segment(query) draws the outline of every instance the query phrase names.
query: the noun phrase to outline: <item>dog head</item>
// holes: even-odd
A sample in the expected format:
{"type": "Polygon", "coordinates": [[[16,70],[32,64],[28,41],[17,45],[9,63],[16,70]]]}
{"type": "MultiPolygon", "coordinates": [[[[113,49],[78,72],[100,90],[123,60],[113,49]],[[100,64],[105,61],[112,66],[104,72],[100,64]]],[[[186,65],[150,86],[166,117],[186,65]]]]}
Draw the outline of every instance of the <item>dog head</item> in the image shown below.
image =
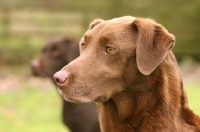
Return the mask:
{"type": "Polygon", "coordinates": [[[88,102],[93,101],[102,102],[106,101],[122,91],[141,85],[147,75],[151,74],[162,61],[165,57],[170,49],[173,47],[175,39],[173,35],[169,33],[163,26],[150,19],[137,18],[129,16],[126,16],[105,21],[100,19],[94,20],[90,25],[88,29],[82,38],[79,44],[80,50],[81,55],[75,60],[70,63],[66,66],[62,68],[62,70],[54,74],[54,78],[59,88],[60,92],[66,100],[74,102],[88,102]]]}
{"type": "Polygon", "coordinates": [[[70,38],[64,37],[55,37],[51,39],[47,42],[47,43],[42,50],[41,54],[38,57],[31,61],[32,74],[35,76],[48,77],[52,77],[55,72],[59,70],[64,66],[77,57],[78,57],[79,53],[78,54],[78,49],[76,45],[77,44],[78,46],[78,42],[70,38]]]}

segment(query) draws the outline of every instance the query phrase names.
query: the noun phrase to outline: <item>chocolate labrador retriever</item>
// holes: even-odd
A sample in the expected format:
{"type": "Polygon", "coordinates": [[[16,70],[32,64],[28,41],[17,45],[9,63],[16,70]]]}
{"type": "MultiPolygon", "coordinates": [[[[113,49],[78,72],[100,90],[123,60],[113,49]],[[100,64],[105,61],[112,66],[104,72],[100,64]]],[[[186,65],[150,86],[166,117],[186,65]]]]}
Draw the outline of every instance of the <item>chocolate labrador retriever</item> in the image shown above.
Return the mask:
{"type": "Polygon", "coordinates": [[[54,78],[59,88],[60,92],[65,99],[72,102],[85,102],[83,103],[94,101],[96,102],[100,112],[99,116],[101,131],[104,132],[200,132],[200,118],[191,111],[188,107],[187,99],[184,91],[181,77],[176,60],[171,50],[175,42],[175,37],[171,34],[161,25],[150,19],[138,18],[127,16],[105,21],[100,19],[93,21],[80,42],[80,47],[81,55],[58,72],[54,74],[54,78]]]}
{"type": "MultiPolygon", "coordinates": [[[[78,57],[79,55],[78,41],[74,40],[74,39],[66,37],[55,37],[50,40],[45,46],[42,51],[42,54],[32,62],[31,67],[32,65],[32,71],[33,75],[37,76],[46,77],[52,78],[54,73],[59,70],[64,66],[68,64],[71,61],[78,57]]],[[[98,111],[94,103],[84,104],[76,104],[68,102],[63,100],[62,113],[62,119],[65,125],[67,125],[72,132],[99,132],[100,130],[98,119],[98,111]]]]}

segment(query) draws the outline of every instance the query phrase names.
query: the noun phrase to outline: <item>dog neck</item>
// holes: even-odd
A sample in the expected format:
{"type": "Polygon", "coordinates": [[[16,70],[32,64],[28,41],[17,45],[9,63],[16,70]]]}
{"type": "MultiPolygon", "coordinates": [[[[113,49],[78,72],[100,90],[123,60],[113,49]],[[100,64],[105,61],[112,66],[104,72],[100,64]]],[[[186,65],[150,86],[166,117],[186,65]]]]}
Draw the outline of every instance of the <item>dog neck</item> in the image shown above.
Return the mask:
{"type": "Polygon", "coordinates": [[[170,64],[171,59],[170,56],[166,57],[167,63],[162,62],[166,64],[161,64],[153,73],[146,77],[147,81],[139,87],[144,86],[148,87],[143,90],[136,90],[140,88],[130,88],[113,96],[111,99],[106,102],[102,103],[98,103],[100,114],[100,121],[102,132],[107,132],[107,131],[111,132],[132,131],[130,132],[139,131],[143,131],[148,130],[151,132],[155,132],[163,130],[172,131],[180,131],[182,126],[176,124],[181,124],[181,117],[180,108],[186,107],[187,103],[185,95],[182,86],[182,81],[180,75],[174,75],[174,73],[179,73],[177,68],[170,64]],[[162,67],[165,66],[165,68],[162,67]]]}

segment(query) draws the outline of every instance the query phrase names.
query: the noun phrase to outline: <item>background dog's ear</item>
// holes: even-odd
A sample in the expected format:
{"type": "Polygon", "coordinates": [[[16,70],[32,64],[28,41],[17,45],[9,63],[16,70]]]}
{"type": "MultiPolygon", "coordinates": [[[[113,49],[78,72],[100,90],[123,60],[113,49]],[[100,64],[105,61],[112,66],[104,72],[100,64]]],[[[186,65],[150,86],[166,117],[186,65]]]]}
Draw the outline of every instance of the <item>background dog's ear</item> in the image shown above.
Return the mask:
{"type": "Polygon", "coordinates": [[[90,24],[89,29],[90,30],[96,26],[98,24],[104,21],[103,19],[97,19],[93,20],[90,24]]]}
{"type": "Polygon", "coordinates": [[[162,61],[165,57],[168,51],[174,46],[175,38],[175,37],[166,30],[162,25],[158,24],[154,21],[150,19],[137,18],[133,23],[133,25],[137,32],[136,47],[136,60],[139,71],[145,75],[149,75],[162,61]]]}

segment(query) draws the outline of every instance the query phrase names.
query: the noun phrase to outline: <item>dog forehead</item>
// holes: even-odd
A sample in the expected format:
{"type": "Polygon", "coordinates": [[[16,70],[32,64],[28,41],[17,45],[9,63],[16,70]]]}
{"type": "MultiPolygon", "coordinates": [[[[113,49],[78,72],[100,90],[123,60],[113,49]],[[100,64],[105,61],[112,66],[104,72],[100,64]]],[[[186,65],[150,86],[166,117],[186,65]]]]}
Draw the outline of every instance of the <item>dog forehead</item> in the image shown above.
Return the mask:
{"type": "Polygon", "coordinates": [[[124,30],[124,29],[126,26],[131,24],[136,18],[131,16],[124,16],[122,17],[116,18],[104,21],[96,25],[93,29],[89,30],[85,33],[85,37],[86,36],[100,35],[103,31],[103,34],[116,33],[121,31],[119,30],[124,30]]]}
{"type": "Polygon", "coordinates": [[[124,24],[132,22],[137,18],[130,16],[124,16],[122,17],[114,18],[106,21],[109,21],[107,22],[114,23],[120,23],[124,24]]]}
{"type": "Polygon", "coordinates": [[[54,43],[63,41],[64,38],[61,36],[57,36],[52,38],[49,40],[49,43],[54,43]]]}
{"type": "Polygon", "coordinates": [[[129,25],[137,18],[129,16],[123,16],[125,17],[121,17],[108,20],[103,22],[103,23],[101,24],[106,23],[104,29],[107,31],[114,31],[122,29],[127,25],[129,25]]]}
{"type": "Polygon", "coordinates": [[[64,40],[64,38],[60,36],[52,38],[46,43],[46,47],[50,47],[56,45],[60,45],[64,40]]]}

